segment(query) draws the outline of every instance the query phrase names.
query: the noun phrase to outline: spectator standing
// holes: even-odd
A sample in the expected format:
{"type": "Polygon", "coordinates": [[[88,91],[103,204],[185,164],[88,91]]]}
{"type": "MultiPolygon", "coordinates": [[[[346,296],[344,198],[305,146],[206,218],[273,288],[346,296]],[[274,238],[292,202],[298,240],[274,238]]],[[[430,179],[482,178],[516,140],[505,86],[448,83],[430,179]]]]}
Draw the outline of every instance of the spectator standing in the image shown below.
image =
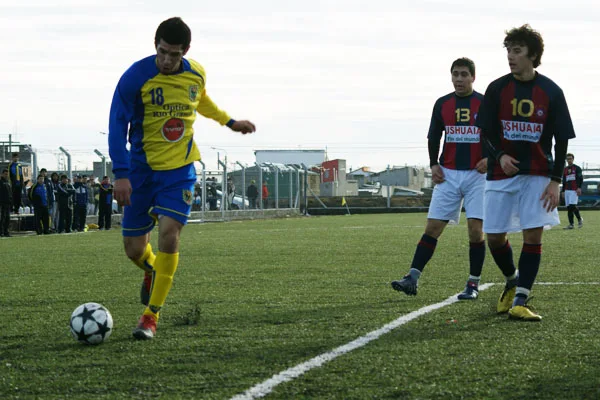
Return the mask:
{"type": "Polygon", "coordinates": [[[268,207],[268,199],[269,193],[266,181],[264,181],[262,187],[262,197],[263,209],[269,208],[268,207]]]}
{"type": "Polygon", "coordinates": [[[257,207],[256,200],[257,202],[258,194],[258,190],[255,184],[255,180],[251,180],[251,182],[247,189],[247,190],[246,194],[249,200],[249,205],[250,209],[256,209],[257,207]]]}
{"type": "Polygon", "coordinates": [[[86,184],[88,191],[87,215],[95,215],[95,197],[94,199],[95,192],[94,194],[95,186],[97,185],[95,181],[94,175],[90,176],[86,184]]]}
{"type": "Polygon", "coordinates": [[[58,173],[54,172],[51,174],[50,183],[52,192],[52,196],[54,200],[50,215],[51,221],[51,228],[54,232],[58,232],[59,215],[58,196],[57,192],[59,184],[60,184],[59,177],[58,173]]]}
{"type": "Polygon", "coordinates": [[[232,178],[228,178],[227,183],[227,200],[228,198],[227,205],[227,209],[233,209],[232,204],[233,206],[233,201],[235,194],[235,185],[233,182],[232,178]]]}
{"type": "Polygon", "coordinates": [[[0,177],[0,236],[10,237],[9,229],[10,219],[10,213],[12,206],[13,197],[9,177],[9,169],[4,169],[0,177]]]}
{"type": "Polygon", "coordinates": [[[107,230],[111,229],[112,204],[113,200],[113,187],[108,176],[104,176],[102,181],[99,187],[99,210],[98,225],[100,230],[107,230]]]}
{"type": "Polygon", "coordinates": [[[44,175],[40,174],[37,178],[37,182],[32,186],[29,192],[29,197],[34,208],[34,214],[35,228],[38,235],[50,233],[49,226],[50,221],[48,208],[49,200],[47,188],[44,175]]]}
{"type": "Polygon", "coordinates": [[[209,208],[212,211],[217,210],[217,198],[218,196],[216,186],[216,182],[213,180],[210,185],[207,189],[209,208]]]}
{"type": "Polygon", "coordinates": [[[57,199],[59,210],[59,214],[58,233],[64,233],[62,232],[71,233],[71,228],[73,213],[73,198],[75,191],[73,185],[68,182],[67,176],[63,174],[61,177],[61,182],[58,186],[57,191],[57,199]]]}
{"type": "Polygon", "coordinates": [[[52,185],[50,178],[48,178],[47,173],[47,169],[43,167],[40,171],[40,175],[43,176],[46,189],[48,204],[48,220],[49,230],[51,230],[50,226],[51,224],[51,220],[50,216],[54,207],[55,203],[55,197],[52,185]]]}
{"type": "Polygon", "coordinates": [[[13,201],[12,202],[14,213],[17,214],[19,213],[19,209],[22,205],[22,197],[23,188],[25,184],[22,166],[19,162],[19,153],[12,153],[12,160],[8,167],[10,177],[10,181],[12,190],[13,201]]]}

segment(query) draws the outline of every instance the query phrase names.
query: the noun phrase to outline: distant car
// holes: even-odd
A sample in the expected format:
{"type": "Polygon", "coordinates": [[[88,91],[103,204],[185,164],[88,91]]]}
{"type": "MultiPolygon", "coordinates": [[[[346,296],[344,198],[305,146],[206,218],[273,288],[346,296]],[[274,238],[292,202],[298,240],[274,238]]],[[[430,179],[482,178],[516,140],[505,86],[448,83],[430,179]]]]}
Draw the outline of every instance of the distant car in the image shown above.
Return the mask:
{"type": "Polygon", "coordinates": [[[595,206],[600,205],[600,178],[591,178],[589,179],[584,179],[581,190],[581,196],[579,196],[579,200],[578,204],[586,206],[595,206]]]}

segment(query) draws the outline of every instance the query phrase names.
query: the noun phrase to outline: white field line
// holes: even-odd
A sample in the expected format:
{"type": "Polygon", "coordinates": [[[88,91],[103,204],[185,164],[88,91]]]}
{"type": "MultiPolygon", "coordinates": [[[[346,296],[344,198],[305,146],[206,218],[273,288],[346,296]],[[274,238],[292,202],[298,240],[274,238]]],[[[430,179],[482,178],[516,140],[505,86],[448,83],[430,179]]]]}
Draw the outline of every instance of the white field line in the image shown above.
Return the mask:
{"type": "MultiPolygon", "coordinates": [[[[453,295],[442,302],[427,306],[415,311],[400,317],[392,322],[353,341],[322,354],[296,366],[279,373],[261,383],[254,386],[243,393],[232,397],[231,400],[248,400],[260,398],[266,396],[277,386],[281,384],[292,380],[302,375],[312,369],[319,367],[341,355],[348,353],[363,346],[389,332],[417,318],[430,312],[458,302],[457,295],[453,295]]],[[[533,285],[600,285],[600,282],[537,282],[533,285]]],[[[488,283],[480,286],[479,291],[485,290],[493,286],[495,283],[488,283]]]]}
{"type": "Polygon", "coordinates": [[[534,282],[534,287],[537,285],[548,285],[546,286],[555,285],[600,285],[600,282],[534,282]]]}
{"type": "MultiPolygon", "coordinates": [[[[292,380],[302,375],[312,369],[319,367],[328,362],[342,355],[364,346],[370,342],[415,319],[428,313],[452,304],[458,302],[457,295],[454,295],[441,302],[427,306],[402,316],[378,329],[330,351],[317,356],[309,360],[277,374],[261,383],[254,386],[241,394],[235,396],[230,400],[247,400],[260,398],[266,396],[277,386],[281,384],[292,380]]],[[[493,283],[487,283],[479,287],[479,291],[486,290],[495,284],[493,283]]]]}

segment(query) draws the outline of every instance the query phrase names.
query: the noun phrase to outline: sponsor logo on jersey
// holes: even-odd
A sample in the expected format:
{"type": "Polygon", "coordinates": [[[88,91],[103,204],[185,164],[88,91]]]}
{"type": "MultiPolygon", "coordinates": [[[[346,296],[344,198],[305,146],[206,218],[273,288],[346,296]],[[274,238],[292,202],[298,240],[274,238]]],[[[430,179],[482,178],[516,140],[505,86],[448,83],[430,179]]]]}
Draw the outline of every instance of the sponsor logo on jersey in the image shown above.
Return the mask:
{"type": "Polygon", "coordinates": [[[546,112],[544,107],[540,106],[535,110],[535,115],[540,118],[544,117],[544,116],[546,112]]]}
{"type": "Polygon", "coordinates": [[[572,181],[576,180],[576,175],[574,174],[571,174],[567,175],[565,180],[568,181],[572,181]]]}
{"type": "Polygon", "coordinates": [[[189,190],[183,190],[182,192],[182,196],[185,203],[189,205],[191,205],[193,200],[192,192],[189,190]]]}
{"type": "Polygon", "coordinates": [[[543,124],[528,122],[510,121],[502,120],[504,139],[512,141],[525,141],[537,143],[540,139],[543,129],[543,124]]]}
{"type": "Polygon", "coordinates": [[[170,142],[177,142],[184,137],[185,129],[185,125],[183,120],[176,118],[171,118],[165,122],[161,130],[164,139],[170,142]]]}
{"type": "Polygon", "coordinates": [[[480,135],[481,131],[479,127],[473,126],[445,126],[446,139],[446,143],[480,143],[480,135]]]}
{"type": "Polygon", "coordinates": [[[189,87],[189,97],[190,101],[196,101],[197,95],[198,95],[199,87],[198,85],[192,85],[190,86],[189,87]]]}

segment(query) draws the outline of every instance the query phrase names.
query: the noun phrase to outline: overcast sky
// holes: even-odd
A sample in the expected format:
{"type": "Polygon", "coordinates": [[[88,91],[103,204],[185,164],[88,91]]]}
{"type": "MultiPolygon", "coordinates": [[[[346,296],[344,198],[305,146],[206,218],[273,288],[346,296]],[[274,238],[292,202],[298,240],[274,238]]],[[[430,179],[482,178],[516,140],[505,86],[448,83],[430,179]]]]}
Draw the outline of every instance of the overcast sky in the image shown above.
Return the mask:
{"type": "Polygon", "coordinates": [[[108,155],[107,132],[110,103],[118,79],[133,62],[154,53],[153,40],[157,25],[171,16],[181,16],[193,30],[189,57],[201,63],[207,71],[207,90],[214,101],[236,119],[251,119],[259,129],[254,135],[242,136],[201,117],[196,120],[196,141],[209,168],[216,169],[217,150],[231,161],[253,164],[255,149],[327,149],[329,159],[346,159],[348,167],[370,166],[375,172],[389,165],[428,165],[426,136],[434,100],[452,91],[449,68],[453,60],[464,55],[473,59],[478,69],[474,88],[483,93],[490,82],[509,71],[502,43],[506,29],[528,23],[543,34],[546,48],[538,71],[554,80],[565,92],[578,137],[568,145],[579,163],[600,164],[600,95],[600,60],[597,43],[600,33],[600,2],[576,0],[436,1],[373,0],[285,1],[281,0],[187,1],[44,0],[12,2],[0,0],[1,81],[0,86],[0,141],[9,137],[36,148],[40,166],[55,170],[59,145],[72,152],[74,168],[83,168],[100,159],[92,153],[95,148],[108,155]]]}

